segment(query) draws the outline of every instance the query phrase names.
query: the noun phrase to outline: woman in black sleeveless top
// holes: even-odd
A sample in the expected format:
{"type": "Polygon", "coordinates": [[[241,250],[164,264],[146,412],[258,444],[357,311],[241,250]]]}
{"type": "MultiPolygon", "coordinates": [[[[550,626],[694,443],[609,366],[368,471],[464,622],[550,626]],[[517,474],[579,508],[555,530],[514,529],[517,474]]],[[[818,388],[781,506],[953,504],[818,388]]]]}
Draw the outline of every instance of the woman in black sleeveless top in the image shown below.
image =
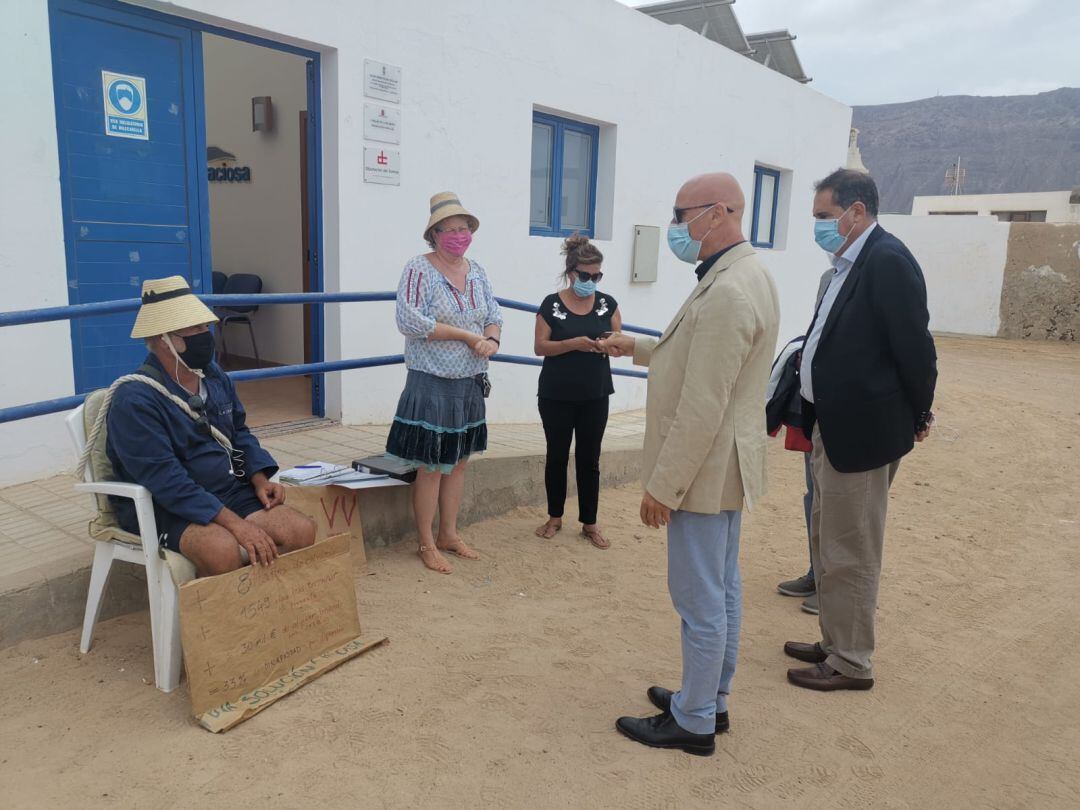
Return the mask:
{"type": "Polygon", "coordinates": [[[602,253],[585,237],[575,235],[564,241],[562,253],[566,256],[562,290],[543,299],[536,321],[534,352],[545,359],[539,377],[538,403],[547,442],[545,475],[549,520],[535,531],[538,536],[551,539],[561,528],[567,485],[567,468],[572,437],[576,439],[575,460],[580,520],[583,525],[583,535],[597,548],[606,549],[610,545],[597,526],[601,445],[608,415],[609,396],[614,392],[609,359],[597,346],[597,340],[604,332],[618,332],[621,327],[621,316],[614,298],[595,289],[601,278],[602,253]]]}

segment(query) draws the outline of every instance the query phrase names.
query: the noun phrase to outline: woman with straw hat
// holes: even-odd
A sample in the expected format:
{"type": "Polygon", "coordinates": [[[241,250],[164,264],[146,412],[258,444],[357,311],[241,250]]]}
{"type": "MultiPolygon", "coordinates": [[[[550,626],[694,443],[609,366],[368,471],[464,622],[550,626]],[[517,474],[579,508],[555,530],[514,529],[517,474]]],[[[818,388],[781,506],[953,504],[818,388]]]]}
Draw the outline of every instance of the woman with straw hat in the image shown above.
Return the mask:
{"type": "Polygon", "coordinates": [[[430,199],[430,217],[422,235],[432,250],[407,261],[397,291],[396,326],[405,336],[405,358],[408,374],[387,441],[387,454],[417,465],[417,478],[411,491],[418,534],[418,554],[427,568],[445,574],[453,570],[443,551],[471,561],[480,556],[459,537],[456,524],[463,492],[466,461],[472,454],[486,451],[487,439],[485,398],[491,388],[487,377],[488,359],[499,349],[502,317],[486,273],[477,262],[464,256],[480,223],[451,192],[441,192],[430,199]],[[440,515],[437,535],[432,531],[436,509],[440,515]]]}

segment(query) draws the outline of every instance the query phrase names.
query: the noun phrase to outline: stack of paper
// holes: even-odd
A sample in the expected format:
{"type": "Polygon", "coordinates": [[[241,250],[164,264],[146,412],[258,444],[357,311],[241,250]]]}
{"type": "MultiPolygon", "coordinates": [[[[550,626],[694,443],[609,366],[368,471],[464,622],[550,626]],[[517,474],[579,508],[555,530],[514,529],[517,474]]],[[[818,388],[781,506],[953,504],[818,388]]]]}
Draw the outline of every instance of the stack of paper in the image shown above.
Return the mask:
{"type": "Polygon", "coordinates": [[[353,489],[358,489],[376,486],[396,485],[401,483],[384,475],[358,472],[350,467],[317,461],[282,471],[279,476],[281,482],[296,486],[316,486],[333,485],[353,489]]]}

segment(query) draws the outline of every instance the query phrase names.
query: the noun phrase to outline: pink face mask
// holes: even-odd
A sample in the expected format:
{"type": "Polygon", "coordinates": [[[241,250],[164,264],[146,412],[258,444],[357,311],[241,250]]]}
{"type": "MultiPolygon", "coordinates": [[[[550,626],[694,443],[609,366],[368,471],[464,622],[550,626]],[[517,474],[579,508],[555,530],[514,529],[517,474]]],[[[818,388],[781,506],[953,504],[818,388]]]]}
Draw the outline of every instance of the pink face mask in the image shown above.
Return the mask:
{"type": "Polygon", "coordinates": [[[435,238],[438,246],[443,250],[455,256],[463,256],[471,244],[473,234],[469,231],[459,232],[448,232],[436,232],[435,238]]]}

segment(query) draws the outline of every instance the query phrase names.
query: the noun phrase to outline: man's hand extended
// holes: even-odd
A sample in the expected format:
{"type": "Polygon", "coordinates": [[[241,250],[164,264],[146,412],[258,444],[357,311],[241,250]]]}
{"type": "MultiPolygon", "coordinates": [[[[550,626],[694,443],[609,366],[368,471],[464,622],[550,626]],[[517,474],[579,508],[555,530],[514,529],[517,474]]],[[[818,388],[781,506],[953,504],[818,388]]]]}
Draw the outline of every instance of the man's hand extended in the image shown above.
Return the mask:
{"type": "Polygon", "coordinates": [[[270,481],[262,471],[252,475],[252,485],[257,496],[265,509],[269,510],[285,502],[285,488],[282,484],[270,481]]]}
{"type": "Polygon", "coordinates": [[[642,522],[647,526],[654,528],[659,528],[670,523],[672,510],[646,492],[643,497],[640,512],[642,522]]]}

